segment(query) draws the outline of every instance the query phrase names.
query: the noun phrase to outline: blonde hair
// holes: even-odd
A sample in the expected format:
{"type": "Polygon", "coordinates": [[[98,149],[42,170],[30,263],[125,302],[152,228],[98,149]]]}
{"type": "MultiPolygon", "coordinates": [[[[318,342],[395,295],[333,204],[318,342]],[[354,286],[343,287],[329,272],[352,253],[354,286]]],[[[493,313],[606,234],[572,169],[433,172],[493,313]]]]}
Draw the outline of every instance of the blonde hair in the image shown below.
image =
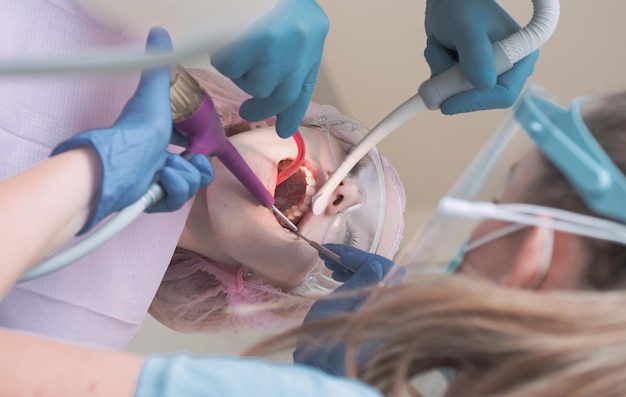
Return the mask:
{"type": "Polygon", "coordinates": [[[347,313],[317,321],[265,341],[248,351],[250,355],[266,354],[291,346],[295,337],[313,337],[325,344],[346,341],[348,374],[378,388],[387,396],[400,396],[408,390],[417,393],[410,385],[411,378],[437,368],[451,367],[467,375],[468,380],[463,386],[463,396],[503,396],[510,397],[533,396],[616,396],[626,394],[626,292],[533,292],[502,287],[457,275],[450,276],[429,274],[412,276],[399,285],[375,289],[371,298],[357,312],[347,313]],[[363,345],[375,346],[372,352],[356,364],[355,353],[363,345]]]}

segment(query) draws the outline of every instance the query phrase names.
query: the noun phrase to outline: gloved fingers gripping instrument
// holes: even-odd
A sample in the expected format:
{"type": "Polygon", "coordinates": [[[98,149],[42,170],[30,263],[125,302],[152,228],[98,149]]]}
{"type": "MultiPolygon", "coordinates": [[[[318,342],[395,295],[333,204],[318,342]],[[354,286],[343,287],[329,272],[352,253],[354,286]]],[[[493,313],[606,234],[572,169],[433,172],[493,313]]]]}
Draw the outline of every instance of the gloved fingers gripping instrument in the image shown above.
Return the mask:
{"type": "MultiPolygon", "coordinates": [[[[236,177],[262,205],[276,211],[273,196],[260,181],[226,136],[224,129],[211,98],[185,69],[178,65],[173,67],[170,88],[170,98],[175,130],[187,139],[188,147],[181,155],[190,161],[195,154],[215,155],[236,177]]],[[[83,257],[106,242],[130,224],[142,213],[164,199],[165,191],[158,181],[151,185],[147,191],[139,200],[125,208],[96,230],[89,236],[75,245],[46,259],[28,271],[20,278],[19,282],[28,281],[55,271],[83,257]]],[[[295,134],[293,139],[301,139],[300,134],[295,134]]]]}
{"type": "MultiPolygon", "coordinates": [[[[455,95],[472,89],[473,87],[463,74],[458,64],[442,73],[422,83],[417,94],[407,100],[396,108],[372,129],[344,160],[335,172],[317,192],[312,199],[312,209],[315,214],[320,214],[325,208],[332,193],[342,180],[366,153],[393,131],[426,108],[433,110],[438,109],[445,100],[455,95]]],[[[499,75],[512,68],[514,64],[538,49],[551,35],[555,29],[558,21],[560,8],[558,0],[533,0],[534,12],[531,20],[526,27],[503,40],[493,43],[497,74],[499,75]]]]}

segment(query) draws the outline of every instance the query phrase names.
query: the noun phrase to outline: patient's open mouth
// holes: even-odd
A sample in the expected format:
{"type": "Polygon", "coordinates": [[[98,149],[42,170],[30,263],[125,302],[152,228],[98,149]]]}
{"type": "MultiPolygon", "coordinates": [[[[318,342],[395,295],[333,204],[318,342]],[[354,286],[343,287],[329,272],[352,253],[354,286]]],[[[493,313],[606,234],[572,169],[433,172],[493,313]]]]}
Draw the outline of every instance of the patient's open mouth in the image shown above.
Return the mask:
{"type": "MultiPolygon", "coordinates": [[[[302,218],[304,214],[310,210],[311,200],[317,188],[317,183],[311,171],[305,166],[301,165],[298,170],[276,187],[274,198],[276,207],[291,221],[297,225],[302,218]]],[[[293,160],[289,159],[279,161],[278,172],[287,167],[293,160]]],[[[277,219],[282,226],[284,222],[277,217],[277,219]]]]}

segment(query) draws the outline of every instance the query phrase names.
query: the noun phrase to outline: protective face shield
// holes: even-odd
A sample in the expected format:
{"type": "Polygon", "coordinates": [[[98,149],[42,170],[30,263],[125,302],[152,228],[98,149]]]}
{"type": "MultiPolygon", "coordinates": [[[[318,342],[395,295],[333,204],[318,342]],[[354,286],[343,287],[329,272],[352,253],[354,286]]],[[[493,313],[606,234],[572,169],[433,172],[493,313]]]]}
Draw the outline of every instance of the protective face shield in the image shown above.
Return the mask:
{"type": "MultiPolygon", "coordinates": [[[[360,198],[358,202],[342,212],[336,213],[322,240],[323,243],[338,243],[352,245],[363,250],[375,252],[379,245],[386,209],[385,178],[381,158],[376,148],[372,148],[350,172],[346,178],[348,182],[354,183],[358,188],[360,198]]],[[[357,121],[345,116],[331,114],[315,118],[317,125],[324,130],[330,147],[333,163],[336,168],[356,142],[353,140],[356,132],[361,136],[366,135],[369,130],[357,121]],[[345,132],[351,131],[350,136],[345,132]],[[331,137],[335,138],[334,145],[331,137]]]]}
{"type": "Polygon", "coordinates": [[[492,260],[508,270],[506,263],[515,260],[521,245],[518,236],[527,236],[532,227],[543,229],[539,271],[535,281],[537,287],[548,270],[551,258],[553,232],[557,231],[619,243],[626,245],[626,210],[623,204],[626,200],[626,178],[595,140],[579,114],[583,99],[575,99],[569,107],[560,105],[558,100],[540,88],[530,87],[520,98],[518,102],[446,197],[440,200],[437,210],[400,253],[396,262],[404,266],[411,272],[429,272],[452,273],[470,255],[483,247],[492,245],[491,258],[483,256],[481,260],[492,260]],[[617,220],[613,221],[545,206],[525,203],[522,197],[535,194],[526,188],[533,177],[538,151],[557,167],[586,205],[597,214],[617,220]],[[514,167],[524,167],[517,176],[513,176],[514,167]],[[500,245],[499,249],[493,249],[496,243],[500,245]]]}
{"type": "MultiPolygon", "coordinates": [[[[376,252],[380,243],[383,226],[387,210],[386,205],[385,173],[379,152],[374,148],[367,153],[352,170],[344,180],[344,184],[350,184],[356,189],[358,197],[350,207],[338,212],[332,211],[332,206],[328,206],[330,212],[323,214],[333,216],[326,228],[317,227],[315,222],[309,221],[308,225],[317,230],[301,230],[307,237],[322,243],[335,243],[351,245],[369,252],[376,252]]],[[[329,114],[315,117],[313,126],[319,127],[320,133],[325,134],[330,150],[332,161],[336,169],[349,151],[369,130],[359,122],[349,117],[337,114],[329,114]]],[[[290,292],[301,295],[310,295],[327,294],[342,284],[332,279],[321,258],[308,274],[300,285],[290,292]]]]}

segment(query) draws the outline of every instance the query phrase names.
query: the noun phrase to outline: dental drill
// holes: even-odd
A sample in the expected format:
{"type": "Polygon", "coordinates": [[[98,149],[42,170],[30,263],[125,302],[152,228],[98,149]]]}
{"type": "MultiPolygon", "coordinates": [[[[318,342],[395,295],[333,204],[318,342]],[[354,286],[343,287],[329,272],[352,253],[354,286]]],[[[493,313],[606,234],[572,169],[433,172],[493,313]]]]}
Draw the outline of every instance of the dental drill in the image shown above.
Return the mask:
{"type": "MultiPolygon", "coordinates": [[[[173,124],[175,130],[187,139],[188,147],[181,155],[188,159],[195,154],[201,154],[217,157],[225,166],[243,185],[261,205],[270,209],[282,219],[288,219],[274,204],[274,198],[228,139],[212,99],[193,77],[181,65],[173,65],[171,74],[170,95],[173,124]]],[[[18,282],[24,282],[53,272],[81,258],[102,245],[126,227],[148,208],[156,203],[164,197],[164,191],[156,181],[141,198],[121,211],[79,243],[42,261],[23,275],[18,282]]],[[[302,138],[298,133],[294,136],[300,153],[303,147],[302,138]]]]}

